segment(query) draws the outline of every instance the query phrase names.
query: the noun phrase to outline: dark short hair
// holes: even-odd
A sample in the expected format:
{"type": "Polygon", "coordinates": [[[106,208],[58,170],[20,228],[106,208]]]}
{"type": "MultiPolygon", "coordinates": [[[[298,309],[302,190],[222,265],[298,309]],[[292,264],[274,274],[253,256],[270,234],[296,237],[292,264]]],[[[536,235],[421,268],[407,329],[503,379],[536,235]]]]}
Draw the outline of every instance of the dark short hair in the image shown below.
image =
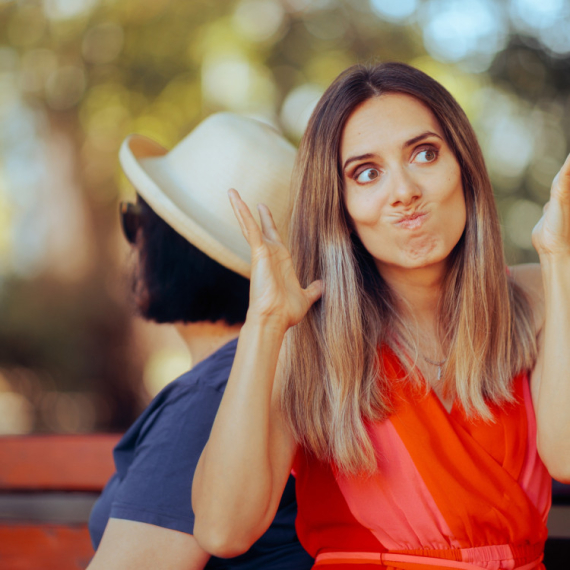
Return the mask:
{"type": "Polygon", "coordinates": [[[141,197],[137,195],[137,201],[140,206],[140,224],[137,236],[138,262],[133,275],[132,286],[138,311],[146,319],[161,323],[191,323],[203,321],[215,322],[221,320],[230,325],[244,323],[249,301],[249,280],[216,262],[179,234],[157,215],[141,197]]]}

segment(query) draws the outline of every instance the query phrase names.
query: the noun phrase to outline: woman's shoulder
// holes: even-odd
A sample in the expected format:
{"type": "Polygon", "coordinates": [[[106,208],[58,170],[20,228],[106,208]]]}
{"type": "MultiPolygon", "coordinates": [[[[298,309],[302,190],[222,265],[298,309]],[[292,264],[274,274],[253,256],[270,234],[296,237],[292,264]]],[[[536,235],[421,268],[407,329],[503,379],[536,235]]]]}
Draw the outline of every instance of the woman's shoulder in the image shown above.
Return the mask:
{"type": "Polygon", "coordinates": [[[543,327],[545,315],[544,289],[540,264],[536,263],[515,265],[508,268],[511,279],[523,290],[527,297],[533,312],[535,323],[535,328],[537,335],[543,327]]]}
{"type": "Polygon", "coordinates": [[[146,446],[152,437],[161,445],[157,437],[167,437],[171,429],[190,438],[195,436],[196,431],[209,431],[216,415],[232,366],[236,343],[232,341],[204,360],[166,385],[152,400],[124,436],[117,448],[135,448],[144,441],[146,446]]]}

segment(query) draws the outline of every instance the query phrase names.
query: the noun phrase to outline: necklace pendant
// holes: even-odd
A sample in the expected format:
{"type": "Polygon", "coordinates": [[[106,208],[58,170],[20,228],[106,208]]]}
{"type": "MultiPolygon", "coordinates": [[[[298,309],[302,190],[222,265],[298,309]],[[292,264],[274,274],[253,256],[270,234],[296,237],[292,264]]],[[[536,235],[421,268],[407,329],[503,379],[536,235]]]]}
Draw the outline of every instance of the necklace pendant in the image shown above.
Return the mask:
{"type": "Polygon", "coordinates": [[[421,355],[424,360],[428,363],[432,365],[437,367],[437,381],[441,380],[442,374],[442,366],[447,362],[447,358],[444,359],[438,362],[430,359],[422,355],[421,355]]]}

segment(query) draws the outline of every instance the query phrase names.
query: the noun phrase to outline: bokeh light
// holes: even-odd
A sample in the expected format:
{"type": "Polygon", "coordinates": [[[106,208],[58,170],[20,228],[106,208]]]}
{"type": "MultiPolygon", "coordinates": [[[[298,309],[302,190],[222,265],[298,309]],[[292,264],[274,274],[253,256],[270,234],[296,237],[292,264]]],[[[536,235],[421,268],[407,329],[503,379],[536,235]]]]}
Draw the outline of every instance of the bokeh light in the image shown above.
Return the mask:
{"type": "Polygon", "coordinates": [[[285,12],[282,4],[277,0],[242,0],[238,5],[234,13],[233,19],[236,29],[248,39],[257,42],[262,42],[274,38],[282,27],[284,22],[285,12]]]}
{"type": "Polygon", "coordinates": [[[205,100],[215,106],[234,111],[242,112],[254,110],[260,114],[266,114],[271,115],[274,111],[275,87],[269,70],[263,66],[253,64],[246,58],[237,54],[228,54],[224,55],[215,55],[204,59],[202,75],[202,89],[205,100]]]}
{"type": "Polygon", "coordinates": [[[404,21],[414,14],[418,6],[418,0],[370,0],[370,3],[374,12],[387,21],[397,23],[404,21]]]}
{"type": "Polygon", "coordinates": [[[154,351],[146,363],[144,370],[143,380],[145,388],[151,396],[154,396],[175,378],[191,369],[191,359],[189,353],[183,350],[165,347],[154,351]]]}
{"type": "Polygon", "coordinates": [[[518,247],[529,250],[533,249],[531,238],[532,230],[542,215],[542,208],[537,204],[531,201],[523,199],[518,199],[508,209],[505,223],[508,236],[511,241],[518,247]]]}
{"type": "Polygon", "coordinates": [[[311,84],[304,84],[292,90],[286,97],[283,104],[281,112],[281,120],[287,133],[296,139],[300,139],[305,129],[311,114],[318,101],[323,93],[323,89],[317,85],[311,84]]]}
{"type": "Polygon", "coordinates": [[[570,4],[564,0],[542,0],[538,2],[531,0],[511,0],[510,10],[513,23],[518,30],[529,35],[536,35],[545,47],[558,56],[570,53],[570,4]]]}
{"type": "Polygon", "coordinates": [[[44,3],[46,15],[50,18],[56,20],[64,20],[74,18],[88,14],[97,4],[99,0],[45,0],[44,3]]]}
{"type": "Polygon", "coordinates": [[[554,25],[560,18],[567,7],[565,0],[541,0],[539,3],[534,0],[511,0],[511,14],[515,25],[524,30],[548,28],[554,25]]]}
{"type": "Polygon", "coordinates": [[[534,151],[534,142],[533,131],[530,124],[524,117],[509,116],[497,117],[497,122],[488,140],[487,152],[489,168],[507,177],[517,177],[521,175],[529,163],[534,151]]]}
{"type": "Polygon", "coordinates": [[[33,407],[27,398],[23,395],[14,391],[6,376],[0,371],[0,435],[20,435],[30,433],[33,428],[34,417],[33,412],[33,407]]]}
{"type": "Polygon", "coordinates": [[[504,47],[507,37],[503,15],[498,4],[489,0],[471,0],[467,3],[457,0],[433,0],[427,4],[421,16],[426,22],[423,30],[425,47],[432,56],[443,61],[452,62],[458,62],[467,61],[475,71],[483,71],[489,66],[495,53],[504,47]]]}

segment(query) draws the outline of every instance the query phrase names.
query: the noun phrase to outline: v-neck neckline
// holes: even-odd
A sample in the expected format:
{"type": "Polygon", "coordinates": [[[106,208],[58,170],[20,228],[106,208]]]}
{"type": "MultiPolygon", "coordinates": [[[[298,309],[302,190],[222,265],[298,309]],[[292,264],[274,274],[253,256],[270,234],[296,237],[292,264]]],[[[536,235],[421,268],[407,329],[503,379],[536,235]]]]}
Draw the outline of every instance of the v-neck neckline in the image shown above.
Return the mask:
{"type": "Polygon", "coordinates": [[[417,367],[421,379],[425,384],[428,388],[429,394],[437,403],[445,414],[450,417],[455,414],[454,413],[456,409],[456,402],[457,398],[454,398],[452,402],[449,411],[446,407],[431,384],[427,381],[421,370],[417,367]]]}
{"type": "Polygon", "coordinates": [[[432,386],[428,384],[429,390],[430,395],[436,400],[438,404],[445,413],[446,415],[451,416],[456,414],[454,414],[456,407],[456,398],[452,401],[449,410],[447,408],[436,392],[432,386]]]}

